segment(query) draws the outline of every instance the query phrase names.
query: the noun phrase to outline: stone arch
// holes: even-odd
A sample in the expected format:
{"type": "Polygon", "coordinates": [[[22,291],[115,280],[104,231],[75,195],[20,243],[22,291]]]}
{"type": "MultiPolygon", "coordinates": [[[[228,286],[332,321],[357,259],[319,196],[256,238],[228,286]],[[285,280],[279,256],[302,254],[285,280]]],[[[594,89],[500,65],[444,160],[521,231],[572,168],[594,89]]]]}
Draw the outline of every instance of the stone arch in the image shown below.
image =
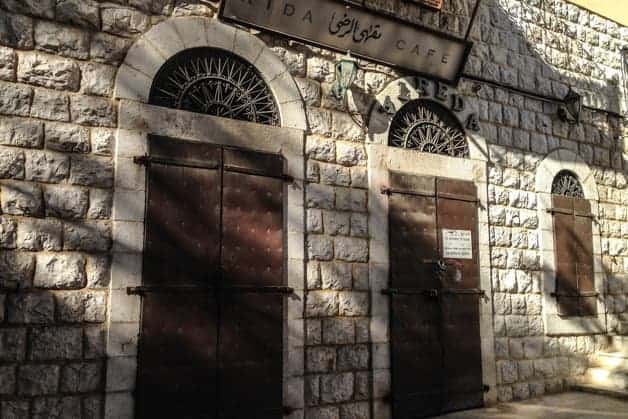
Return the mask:
{"type": "MultiPolygon", "coordinates": [[[[393,120],[397,114],[407,103],[418,100],[425,100],[434,102],[446,109],[451,116],[461,128],[465,134],[469,150],[467,158],[477,160],[488,161],[488,150],[486,140],[478,133],[465,128],[465,122],[474,112],[475,106],[466,105],[461,111],[454,111],[449,108],[446,103],[449,99],[444,100],[437,97],[432,93],[423,91],[415,87],[417,78],[412,76],[397,79],[389,82],[383,90],[378,94],[369,114],[368,131],[368,141],[376,144],[387,145],[393,120]]],[[[456,93],[455,89],[449,87],[448,92],[456,93]]],[[[468,103],[473,98],[464,98],[468,103]]]]}
{"type": "Polygon", "coordinates": [[[557,149],[547,155],[540,164],[536,172],[536,193],[542,193],[551,194],[553,180],[559,172],[566,170],[571,172],[576,175],[584,191],[585,199],[596,201],[598,200],[598,191],[594,176],[591,170],[584,160],[576,153],[567,149],[557,149]]]}
{"type": "Polygon", "coordinates": [[[156,25],[136,40],[129,50],[126,57],[117,74],[114,93],[114,98],[148,103],[153,80],[161,67],[173,56],[185,50],[202,47],[218,48],[233,53],[248,62],[257,69],[272,92],[279,107],[282,127],[298,129],[304,131],[308,128],[304,105],[300,92],[287,67],[265,43],[247,31],[227,25],[217,20],[198,17],[183,17],[169,19],[156,25]]]}

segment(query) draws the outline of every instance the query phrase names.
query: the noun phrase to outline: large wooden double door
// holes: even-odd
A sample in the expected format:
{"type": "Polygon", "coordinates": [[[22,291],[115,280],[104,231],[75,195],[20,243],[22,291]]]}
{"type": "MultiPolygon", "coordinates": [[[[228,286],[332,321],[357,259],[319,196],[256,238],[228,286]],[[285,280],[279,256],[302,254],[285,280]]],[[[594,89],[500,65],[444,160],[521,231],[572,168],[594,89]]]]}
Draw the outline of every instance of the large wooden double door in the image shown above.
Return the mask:
{"type": "Polygon", "coordinates": [[[142,294],[142,321],[138,355],[137,416],[141,418],[205,418],[209,419],[278,418],[282,416],[282,390],[283,294],[290,291],[284,286],[283,227],[283,160],[279,155],[262,154],[199,143],[179,141],[160,137],[150,137],[150,155],[138,161],[148,166],[145,252],[142,286],[129,291],[142,294]]]}
{"type": "Polygon", "coordinates": [[[477,195],[474,183],[441,178],[415,176],[398,173],[390,173],[390,187],[383,192],[389,193],[390,287],[387,291],[391,299],[391,321],[390,330],[393,415],[395,419],[412,419],[433,416],[444,412],[482,406],[483,392],[479,319],[479,300],[484,292],[479,289],[479,268],[477,226],[477,195]]]}

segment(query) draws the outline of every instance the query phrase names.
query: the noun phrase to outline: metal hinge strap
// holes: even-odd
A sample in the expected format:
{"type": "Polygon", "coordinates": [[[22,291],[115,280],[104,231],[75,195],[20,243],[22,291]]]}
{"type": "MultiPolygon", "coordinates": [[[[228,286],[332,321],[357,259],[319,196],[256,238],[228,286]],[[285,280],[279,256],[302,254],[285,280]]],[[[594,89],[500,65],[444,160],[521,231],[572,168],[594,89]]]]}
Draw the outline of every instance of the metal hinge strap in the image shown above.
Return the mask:
{"type": "Polygon", "coordinates": [[[479,199],[473,197],[456,194],[447,193],[443,192],[435,193],[420,192],[403,190],[394,188],[386,187],[381,187],[381,193],[389,196],[393,194],[399,194],[415,196],[423,197],[436,198],[442,198],[467,202],[479,203],[479,199]]]}
{"type": "Polygon", "coordinates": [[[250,175],[255,176],[265,177],[278,179],[290,183],[294,182],[294,177],[286,174],[271,174],[253,169],[238,167],[240,166],[226,165],[224,167],[225,171],[238,173],[250,175]]]}
{"type": "Polygon", "coordinates": [[[570,294],[566,293],[554,292],[550,294],[553,297],[569,297],[573,298],[584,297],[596,297],[600,295],[600,293],[596,291],[581,291],[576,294],[570,294]]]}
{"type": "Polygon", "coordinates": [[[211,161],[209,162],[166,158],[144,155],[142,156],[135,156],[133,159],[134,163],[141,165],[148,166],[152,164],[157,164],[171,166],[194,168],[216,170],[220,168],[220,163],[211,161]]]}
{"type": "Polygon", "coordinates": [[[177,286],[149,286],[127,287],[127,295],[143,295],[149,293],[249,293],[272,294],[293,294],[295,289],[285,286],[241,286],[227,287],[205,286],[190,285],[190,286],[181,285],[177,286]]]}
{"type": "Polygon", "coordinates": [[[590,213],[585,213],[572,210],[568,209],[552,207],[545,210],[549,213],[553,214],[574,215],[576,216],[588,218],[595,219],[594,215],[590,213]]]}

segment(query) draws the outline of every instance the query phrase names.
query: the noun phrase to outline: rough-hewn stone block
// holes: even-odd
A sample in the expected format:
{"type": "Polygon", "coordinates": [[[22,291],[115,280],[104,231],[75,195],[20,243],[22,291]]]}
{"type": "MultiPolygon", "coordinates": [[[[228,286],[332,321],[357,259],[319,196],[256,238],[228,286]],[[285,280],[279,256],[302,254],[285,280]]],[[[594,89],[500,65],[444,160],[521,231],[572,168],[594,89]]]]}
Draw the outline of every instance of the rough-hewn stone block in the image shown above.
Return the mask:
{"type": "Polygon", "coordinates": [[[87,156],[72,156],[72,170],[70,176],[70,183],[77,185],[94,186],[96,187],[107,188],[111,187],[113,183],[113,165],[110,159],[87,156]]]}
{"type": "Polygon", "coordinates": [[[35,260],[33,255],[28,253],[24,253],[4,251],[0,253],[0,286],[13,289],[18,288],[26,288],[31,287],[35,265],[35,260]]]}
{"type": "Polygon", "coordinates": [[[86,128],[78,126],[62,124],[54,124],[50,123],[46,125],[46,147],[49,149],[64,152],[71,152],[86,153],[90,151],[90,145],[89,130],[86,128]]]}
{"type": "Polygon", "coordinates": [[[311,317],[326,316],[335,316],[338,312],[338,297],[337,293],[325,291],[316,291],[307,293],[306,302],[306,314],[311,317]]]}
{"type": "Polygon", "coordinates": [[[58,20],[88,27],[92,29],[100,29],[100,20],[99,7],[98,3],[92,0],[57,0],[56,15],[58,20]]]}
{"type": "Polygon", "coordinates": [[[116,5],[111,7],[101,7],[102,27],[103,31],[118,35],[127,36],[134,36],[145,32],[150,23],[150,20],[148,16],[131,8],[124,8],[116,5]]]}
{"type": "Polygon", "coordinates": [[[12,323],[39,324],[52,323],[54,320],[54,303],[52,295],[44,293],[24,293],[20,294],[13,294],[9,296],[8,303],[8,320],[12,323]]]}
{"type": "Polygon", "coordinates": [[[111,64],[118,64],[123,61],[127,51],[131,45],[131,41],[127,39],[114,36],[103,33],[95,33],[92,37],[90,49],[90,55],[93,60],[104,63],[111,64]]]}
{"type": "Polygon", "coordinates": [[[112,101],[107,99],[96,97],[78,95],[72,96],[70,106],[72,122],[85,125],[111,127],[115,126],[116,114],[112,101]]]}
{"type": "Polygon", "coordinates": [[[48,327],[46,328],[36,328],[32,330],[30,352],[30,359],[35,360],[68,360],[81,358],[82,354],[82,329],[71,327],[48,327]]]}
{"type": "Polygon", "coordinates": [[[336,364],[336,351],[335,347],[316,347],[307,349],[306,358],[307,359],[306,368],[307,372],[330,372],[335,370],[336,364]]]}
{"type": "Polygon", "coordinates": [[[307,254],[309,260],[320,260],[322,261],[331,260],[333,256],[333,241],[329,238],[325,236],[319,235],[310,235],[307,240],[307,254]]]}
{"type": "Polygon", "coordinates": [[[90,222],[80,223],[76,222],[72,223],[68,222],[64,224],[64,250],[79,250],[91,252],[104,251],[110,250],[111,242],[111,226],[105,222],[90,222]]]}
{"type": "Polygon", "coordinates": [[[9,219],[5,217],[0,217],[0,248],[7,249],[14,249],[17,245],[17,223],[15,220],[9,219]]]}
{"type": "Polygon", "coordinates": [[[33,284],[35,287],[59,289],[76,289],[84,287],[86,278],[85,273],[85,257],[80,254],[65,253],[61,254],[37,254],[37,266],[33,284]]]}
{"type": "Polygon", "coordinates": [[[27,153],[26,175],[26,179],[34,181],[49,182],[55,183],[67,180],[70,169],[70,158],[66,155],[50,151],[36,151],[34,150],[27,153]]]}
{"type": "Polygon", "coordinates": [[[35,45],[37,49],[51,53],[74,58],[85,59],[89,58],[89,33],[84,31],[46,21],[40,21],[36,23],[34,33],[35,45]]]}
{"type": "Polygon", "coordinates": [[[47,219],[37,219],[27,218],[21,220],[17,236],[17,246],[21,249],[35,251],[60,251],[62,248],[62,237],[63,231],[61,223],[55,220],[47,219]]]}
{"type": "Polygon", "coordinates": [[[46,398],[38,398],[33,402],[32,417],[34,419],[47,419],[52,417],[57,418],[77,418],[81,417],[81,399],[78,397],[50,397],[46,398]]]}
{"type": "Polygon", "coordinates": [[[25,172],[25,157],[23,152],[16,149],[4,148],[0,148],[0,179],[23,179],[25,172]]]}
{"type": "Polygon", "coordinates": [[[18,394],[32,396],[53,394],[57,392],[58,386],[60,367],[55,365],[25,365],[20,367],[18,373],[18,394]]]}
{"type": "Polygon", "coordinates": [[[342,316],[366,316],[369,312],[369,300],[368,293],[364,292],[346,292],[339,292],[339,314],[342,316]]]}
{"type": "Polygon", "coordinates": [[[107,96],[111,96],[113,92],[115,75],[116,76],[117,67],[94,63],[85,63],[82,68],[82,79],[81,84],[82,92],[89,95],[107,96]]]}
{"type": "Polygon", "coordinates": [[[0,144],[19,147],[36,148],[42,148],[44,137],[44,124],[40,122],[23,119],[2,118],[0,121],[0,144]]]}
{"type": "Polygon", "coordinates": [[[84,217],[88,208],[88,190],[81,188],[47,185],[44,191],[44,198],[46,206],[46,215],[56,217],[70,219],[75,219],[84,217]]]}
{"type": "Polygon", "coordinates": [[[65,94],[36,88],[31,109],[31,116],[33,117],[50,120],[66,122],[70,120],[69,107],[69,97],[65,94]]]}
{"type": "Polygon", "coordinates": [[[80,80],[80,70],[78,65],[71,60],[59,58],[49,55],[42,54],[37,52],[25,52],[20,55],[18,65],[18,80],[22,82],[44,87],[62,90],[78,91],[80,80]]]}
{"type": "Polygon", "coordinates": [[[354,319],[342,318],[323,319],[323,342],[326,344],[349,344],[354,343],[355,339],[354,319]]]}
{"type": "Polygon", "coordinates": [[[48,19],[52,19],[54,16],[55,0],[0,0],[0,5],[11,12],[31,15],[48,19]]]}
{"type": "Polygon", "coordinates": [[[353,346],[343,346],[338,349],[338,353],[337,366],[339,371],[345,371],[361,369],[368,369],[369,367],[370,353],[367,345],[357,345],[353,346]]]}
{"type": "Polygon", "coordinates": [[[26,347],[26,329],[18,329],[13,328],[9,329],[0,329],[0,361],[10,362],[21,361],[25,359],[26,347]]]}
{"type": "MultiPolygon", "coordinates": [[[[84,328],[84,341],[85,359],[94,359],[103,358],[105,354],[106,350],[106,331],[99,326],[95,326],[91,327],[84,328]]],[[[112,340],[116,338],[112,336],[112,340]]]]}
{"type": "Polygon", "coordinates": [[[16,79],[17,58],[14,50],[10,48],[2,47],[0,45],[0,80],[15,81],[16,79]]]}
{"type": "Polygon", "coordinates": [[[60,391],[71,393],[83,393],[96,391],[101,388],[102,378],[101,376],[102,366],[99,362],[91,362],[89,363],[74,363],[64,366],[61,371],[60,391]]]}
{"type": "Polygon", "coordinates": [[[23,116],[29,116],[30,112],[31,100],[33,96],[33,89],[27,86],[24,86],[1,82],[0,85],[0,114],[23,116]]]}
{"type": "Polygon", "coordinates": [[[350,400],[353,396],[354,384],[354,375],[351,373],[342,373],[344,374],[324,375],[321,378],[321,401],[324,403],[337,403],[350,400]]]}
{"type": "Polygon", "coordinates": [[[331,262],[329,263],[321,263],[320,267],[322,284],[323,289],[334,289],[332,290],[350,289],[352,285],[352,278],[351,265],[346,263],[338,262],[331,262]]]}
{"type": "Polygon", "coordinates": [[[368,241],[364,239],[343,237],[336,237],[334,240],[334,248],[336,259],[352,262],[368,262],[368,241]]]}
{"type": "Polygon", "coordinates": [[[16,15],[3,12],[0,15],[0,44],[21,49],[29,49],[33,47],[33,20],[25,16],[16,15]]]}
{"type": "Polygon", "coordinates": [[[7,214],[16,215],[41,216],[43,212],[42,190],[39,185],[21,182],[8,182],[1,185],[2,201],[2,211],[7,214]]]}
{"type": "Polygon", "coordinates": [[[15,393],[16,387],[16,370],[15,366],[8,366],[0,366],[0,395],[11,395],[15,393]]]}

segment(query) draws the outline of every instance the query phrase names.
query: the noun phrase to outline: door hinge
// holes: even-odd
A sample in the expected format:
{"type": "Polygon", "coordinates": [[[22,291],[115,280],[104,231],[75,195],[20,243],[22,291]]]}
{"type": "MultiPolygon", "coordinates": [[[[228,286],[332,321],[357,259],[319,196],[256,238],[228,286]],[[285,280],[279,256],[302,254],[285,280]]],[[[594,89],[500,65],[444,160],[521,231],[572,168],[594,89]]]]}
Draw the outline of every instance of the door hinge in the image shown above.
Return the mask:
{"type": "Polygon", "coordinates": [[[485,384],[483,386],[483,391],[484,393],[488,393],[490,390],[490,386],[485,384]]]}

